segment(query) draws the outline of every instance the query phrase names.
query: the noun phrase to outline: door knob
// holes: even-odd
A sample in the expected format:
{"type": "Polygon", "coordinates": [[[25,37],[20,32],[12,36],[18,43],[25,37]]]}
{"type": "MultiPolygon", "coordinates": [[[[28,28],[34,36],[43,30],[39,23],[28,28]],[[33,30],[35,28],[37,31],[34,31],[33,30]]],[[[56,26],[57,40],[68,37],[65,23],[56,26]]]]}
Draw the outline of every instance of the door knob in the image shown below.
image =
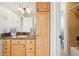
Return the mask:
{"type": "Polygon", "coordinates": [[[22,46],[25,47],[25,45],[22,46]]]}
{"type": "Polygon", "coordinates": [[[7,50],[7,48],[4,49],[7,50]]]}
{"type": "Polygon", "coordinates": [[[32,50],[32,48],[29,49],[32,50]]]}
{"type": "Polygon", "coordinates": [[[59,35],[60,40],[61,39],[61,35],[59,35]]]}
{"type": "Polygon", "coordinates": [[[35,35],[38,36],[40,35],[35,35]]]}

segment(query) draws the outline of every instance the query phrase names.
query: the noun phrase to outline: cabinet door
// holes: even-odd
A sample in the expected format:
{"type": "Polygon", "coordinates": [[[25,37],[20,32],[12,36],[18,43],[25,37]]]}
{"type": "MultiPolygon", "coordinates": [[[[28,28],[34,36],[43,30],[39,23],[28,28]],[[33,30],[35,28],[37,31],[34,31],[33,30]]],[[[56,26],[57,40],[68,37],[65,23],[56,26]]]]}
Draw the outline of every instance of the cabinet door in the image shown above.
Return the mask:
{"type": "Polygon", "coordinates": [[[3,54],[2,52],[3,56],[10,56],[10,45],[5,45],[7,44],[3,45],[3,54]]]}
{"type": "Polygon", "coordinates": [[[44,11],[49,11],[49,2],[38,2],[36,3],[37,11],[41,11],[46,12],[44,11]]]}
{"type": "Polygon", "coordinates": [[[41,56],[48,56],[49,54],[49,12],[39,12],[37,13],[36,26],[36,32],[37,36],[36,43],[36,55],[41,56]]]}
{"type": "Polygon", "coordinates": [[[10,39],[5,39],[7,40],[3,40],[3,44],[2,53],[3,56],[10,56],[10,39]]]}
{"type": "Polygon", "coordinates": [[[3,56],[10,56],[10,53],[9,52],[5,52],[4,51],[3,56]]]}
{"type": "Polygon", "coordinates": [[[17,45],[12,45],[11,54],[13,56],[25,56],[25,45],[21,45],[15,44],[17,45]]]}
{"type": "Polygon", "coordinates": [[[26,40],[26,55],[29,56],[35,56],[36,52],[35,51],[35,39],[31,39],[29,40],[30,39],[26,40]]]}

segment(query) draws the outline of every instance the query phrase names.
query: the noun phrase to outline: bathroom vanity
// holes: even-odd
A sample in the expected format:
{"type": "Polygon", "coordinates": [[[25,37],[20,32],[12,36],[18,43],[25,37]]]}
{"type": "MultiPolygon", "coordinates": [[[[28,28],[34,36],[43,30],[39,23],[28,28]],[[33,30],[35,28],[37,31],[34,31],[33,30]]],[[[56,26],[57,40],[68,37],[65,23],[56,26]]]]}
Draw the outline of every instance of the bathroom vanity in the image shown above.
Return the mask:
{"type": "Polygon", "coordinates": [[[3,46],[3,55],[6,56],[35,56],[36,54],[35,50],[36,51],[35,49],[36,45],[36,37],[32,35],[27,35],[29,36],[17,36],[14,38],[13,38],[10,36],[3,37],[3,44],[2,42],[3,46]]]}

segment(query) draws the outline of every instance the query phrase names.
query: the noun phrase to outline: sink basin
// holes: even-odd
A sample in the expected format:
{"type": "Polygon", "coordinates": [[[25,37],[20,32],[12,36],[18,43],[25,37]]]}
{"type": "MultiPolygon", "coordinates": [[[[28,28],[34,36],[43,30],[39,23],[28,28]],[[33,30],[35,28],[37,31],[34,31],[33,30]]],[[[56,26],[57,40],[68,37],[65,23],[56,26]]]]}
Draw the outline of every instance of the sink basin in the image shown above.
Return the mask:
{"type": "Polygon", "coordinates": [[[16,36],[16,38],[24,38],[28,36],[21,35],[20,36],[16,36]]]}
{"type": "Polygon", "coordinates": [[[11,37],[13,38],[34,38],[34,36],[32,35],[20,35],[16,36],[11,37]]]}

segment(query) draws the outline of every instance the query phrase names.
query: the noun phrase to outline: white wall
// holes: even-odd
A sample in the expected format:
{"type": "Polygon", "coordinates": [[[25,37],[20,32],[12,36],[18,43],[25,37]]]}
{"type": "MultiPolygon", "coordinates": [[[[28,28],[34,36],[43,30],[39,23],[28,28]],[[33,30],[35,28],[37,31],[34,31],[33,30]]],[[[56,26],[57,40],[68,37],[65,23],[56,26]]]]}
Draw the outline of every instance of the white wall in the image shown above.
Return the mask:
{"type": "Polygon", "coordinates": [[[53,33],[54,35],[54,28],[53,30],[54,26],[54,3],[50,3],[50,9],[51,7],[50,12],[50,46],[51,50],[50,48],[50,54],[51,56],[54,55],[54,51],[55,53],[54,49],[55,47],[54,46],[54,42],[53,44],[54,39],[52,38],[54,38],[53,33]]]}
{"type": "Polygon", "coordinates": [[[0,56],[2,56],[2,39],[0,39],[0,56]]]}
{"type": "Polygon", "coordinates": [[[10,10],[5,7],[1,6],[0,7],[0,33],[7,32],[9,32],[11,28],[15,28],[14,27],[18,30],[16,31],[22,31],[22,26],[21,19],[17,14],[10,10]]]}

